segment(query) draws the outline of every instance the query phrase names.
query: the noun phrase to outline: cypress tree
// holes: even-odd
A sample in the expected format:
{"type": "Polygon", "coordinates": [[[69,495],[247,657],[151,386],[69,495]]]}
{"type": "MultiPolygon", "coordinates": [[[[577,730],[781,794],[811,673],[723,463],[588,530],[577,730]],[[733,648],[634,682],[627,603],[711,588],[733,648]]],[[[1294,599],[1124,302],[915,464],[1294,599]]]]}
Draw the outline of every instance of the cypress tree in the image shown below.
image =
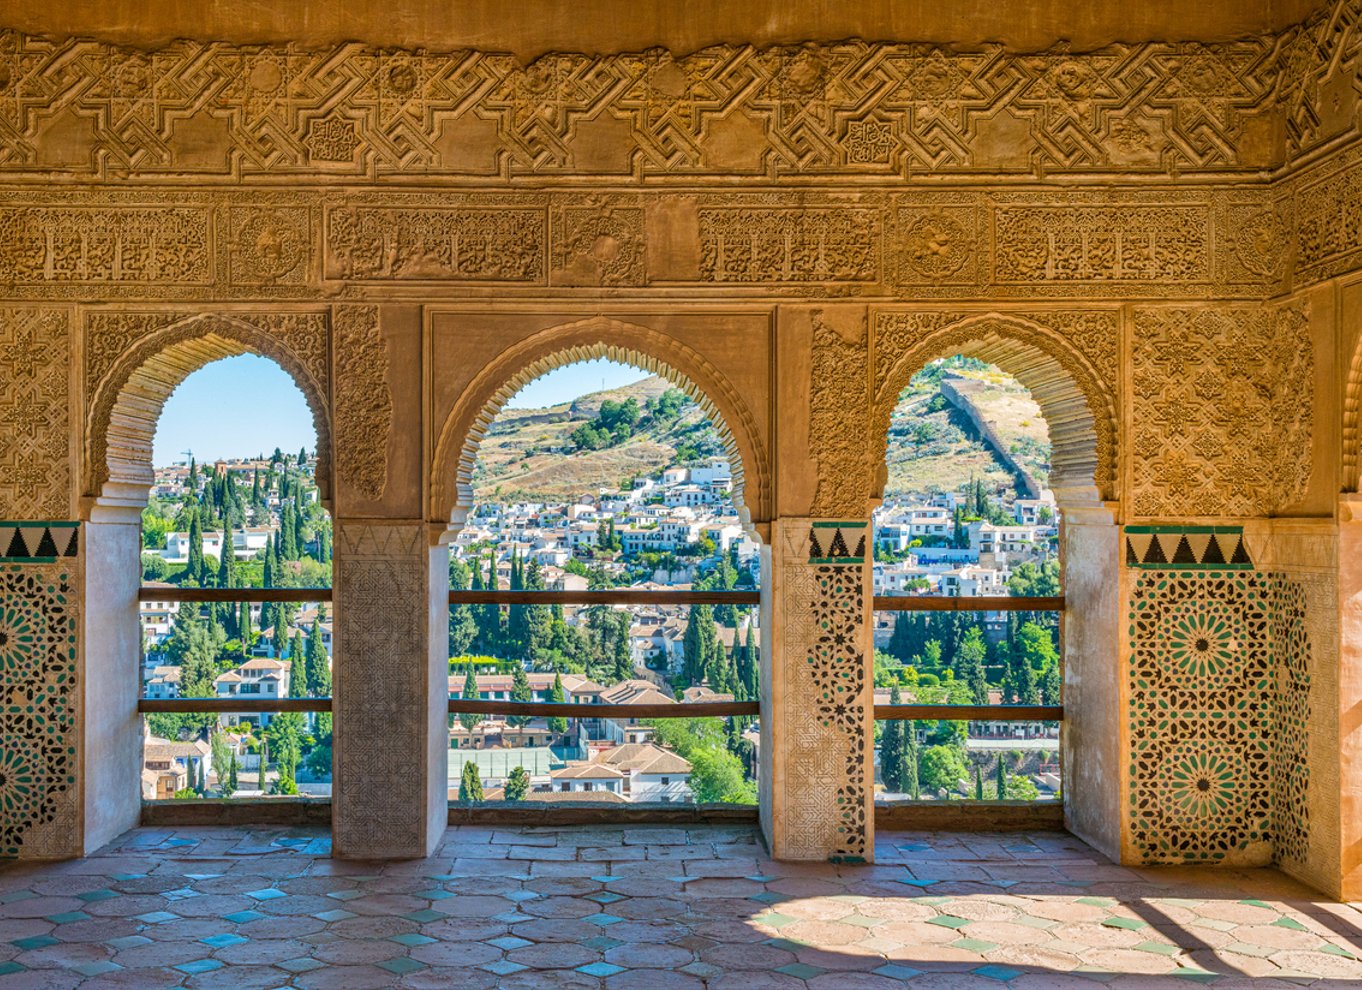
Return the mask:
{"type": "Polygon", "coordinates": [[[263,568],[263,585],[266,589],[275,587],[278,579],[278,565],[277,546],[274,539],[274,533],[268,537],[263,568]]]}
{"type": "Polygon", "coordinates": [[[332,558],[331,535],[329,526],[319,526],[317,533],[318,547],[318,554],[317,558],[319,562],[325,564],[330,562],[332,558]]]}
{"type": "MultiPolygon", "coordinates": [[[[536,604],[523,606],[522,615],[525,657],[537,670],[546,665],[547,654],[551,632],[552,610],[548,605],[536,604]]],[[[545,587],[539,563],[530,559],[521,569],[521,581],[524,591],[542,591],[545,587]]]]}
{"type": "MultiPolygon", "coordinates": [[[[473,635],[468,649],[483,654],[491,654],[487,637],[487,605],[482,605],[468,606],[472,621],[473,635]]],[[[476,555],[472,559],[469,569],[469,590],[479,591],[484,589],[481,555],[476,555]]],[[[454,606],[455,610],[462,606],[454,606]]]]}
{"type": "Polygon", "coordinates": [[[258,772],[258,788],[263,795],[266,792],[267,784],[268,742],[267,737],[262,732],[260,741],[259,752],[260,760],[258,772]]]}
{"type": "Polygon", "coordinates": [[[308,675],[302,642],[302,633],[296,630],[292,634],[289,650],[291,686],[291,695],[297,697],[306,697],[308,693],[308,675]],[[298,694],[292,694],[295,681],[298,694]]]}
{"type": "Polygon", "coordinates": [[[191,455],[187,480],[187,488],[190,493],[196,493],[198,484],[198,472],[195,458],[191,455]]]}
{"type": "Polygon", "coordinates": [[[912,800],[918,800],[920,796],[919,771],[919,752],[916,735],[915,722],[909,721],[904,724],[904,756],[901,777],[901,785],[903,792],[911,796],[912,800]]]}
{"type": "Polygon", "coordinates": [[[300,470],[307,464],[307,457],[305,448],[300,447],[297,462],[300,470]]]}
{"type": "MultiPolygon", "coordinates": [[[[617,682],[631,679],[634,673],[630,639],[631,622],[628,611],[617,611],[616,616],[616,624],[613,651],[613,665],[614,675],[617,682]]],[[[722,654],[722,650],[718,649],[717,653],[722,654]]]]}
{"type": "MultiPolygon", "coordinates": [[[[479,700],[479,694],[476,677],[476,665],[469,661],[461,694],[464,700],[479,700]]],[[[459,713],[458,718],[460,723],[466,730],[470,732],[485,719],[481,714],[471,713],[459,713]]]]}
{"type": "MultiPolygon", "coordinates": [[[[480,633],[484,636],[488,654],[496,656],[504,656],[507,652],[502,633],[501,608],[493,603],[485,606],[482,620],[480,624],[480,633]]],[[[499,586],[497,575],[496,556],[494,552],[488,556],[488,567],[484,585],[487,590],[497,590],[499,586]]]]}
{"type": "Polygon", "coordinates": [[[1062,693],[1062,678],[1058,661],[1049,665],[1043,673],[1039,689],[1043,705],[1057,705],[1061,703],[1062,693]]]}
{"type": "MultiPolygon", "coordinates": [[[[510,605],[506,633],[507,647],[513,652],[517,659],[527,659],[528,638],[525,612],[526,607],[522,605],[510,605]]],[[[510,563],[510,591],[524,590],[523,571],[518,554],[518,548],[513,545],[510,563]]]]}
{"type": "MultiPolygon", "coordinates": [[[[560,704],[567,702],[560,674],[556,673],[550,695],[550,702],[560,704]]],[[[568,723],[566,717],[550,717],[548,721],[548,728],[550,732],[561,735],[568,731],[568,723]]]]}
{"type": "MultiPolygon", "coordinates": [[[[896,719],[891,719],[885,724],[881,734],[880,753],[881,775],[886,789],[894,793],[899,793],[903,790],[902,771],[904,741],[903,734],[903,723],[896,719]]],[[[900,689],[896,685],[891,688],[890,705],[897,705],[901,703],[900,689]]]]}
{"type": "Polygon", "coordinates": [[[240,617],[238,623],[238,629],[242,647],[242,656],[249,656],[249,650],[254,637],[252,625],[251,603],[242,601],[240,605],[240,617]]]}
{"type": "Polygon", "coordinates": [[[529,788],[530,780],[528,773],[523,766],[516,766],[510,773],[507,779],[504,790],[504,799],[508,801],[518,801],[523,800],[529,788]]]}
{"type": "Polygon", "coordinates": [[[699,684],[710,668],[712,652],[718,648],[717,633],[714,627],[711,607],[707,605],[692,606],[683,640],[683,676],[688,684],[699,684]]]}
{"type": "Polygon", "coordinates": [[[981,801],[984,799],[984,788],[982,776],[982,769],[980,765],[976,764],[975,799],[981,801]]]}
{"type": "Polygon", "coordinates": [[[331,690],[331,676],[320,630],[320,619],[314,618],[307,644],[306,655],[307,686],[310,697],[324,697],[329,695],[331,690]]]}
{"type": "Polygon", "coordinates": [[[297,554],[297,559],[301,559],[305,552],[305,539],[303,522],[304,512],[301,506],[299,498],[295,497],[291,516],[294,529],[293,540],[297,554]]]}
{"type": "Polygon", "coordinates": [[[465,803],[483,801],[484,797],[481,779],[476,766],[472,761],[466,761],[463,769],[459,791],[458,801],[465,803]]]}
{"type": "Polygon", "coordinates": [[[754,621],[749,619],[745,632],[742,656],[742,662],[737,671],[740,682],[746,695],[746,700],[755,700],[759,698],[759,659],[756,648],[753,643],[753,631],[754,621]]]}
{"type": "MultiPolygon", "coordinates": [[[[513,673],[513,682],[511,692],[511,700],[518,702],[529,702],[533,700],[532,691],[523,664],[516,663],[513,673]]],[[[508,724],[515,727],[520,727],[530,721],[530,716],[509,716],[507,720],[508,724]]]]}
{"type": "Polygon", "coordinates": [[[202,532],[199,519],[199,510],[191,507],[190,514],[188,536],[189,546],[186,573],[187,578],[196,584],[201,585],[204,577],[204,565],[202,532]]]}
{"type": "Polygon", "coordinates": [[[997,781],[997,796],[999,800],[1006,800],[1008,796],[1007,789],[1006,770],[1004,758],[1000,752],[998,756],[996,771],[997,781]]]}
{"type": "Polygon", "coordinates": [[[217,588],[235,588],[235,575],[234,571],[235,559],[234,541],[230,513],[224,521],[222,544],[217,579],[217,588]]]}
{"type": "Polygon", "coordinates": [[[294,522],[295,508],[291,501],[285,503],[281,513],[280,540],[280,555],[282,560],[292,561],[298,559],[299,552],[296,540],[296,526],[294,522]]]}
{"type": "Polygon", "coordinates": [[[893,629],[886,650],[891,655],[904,663],[909,663],[914,653],[912,646],[912,631],[913,613],[901,611],[896,614],[893,629]]]}
{"type": "Polygon", "coordinates": [[[230,797],[238,788],[238,782],[239,766],[235,750],[230,754],[227,780],[228,790],[226,796],[230,797]]]}
{"type": "MultiPolygon", "coordinates": [[[[466,604],[450,604],[448,625],[449,653],[451,658],[468,654],[477,637],[477,629],[472,607],[466,604]]],[[[450,561],[449,573],[451,590],[465,590],[470,582],[470,570],[462,561],[455,558],[450,561]]],[[[474,579],[480,582],[480,575],[474,579]]]]}
{"type": "Polygon", "coordinates": [[[955,678],[965,682],[971,690],[975,705],[988,705],[988,688],[984,666],[987,649],[980,629],[976,626],[971,626],[964,636],[955,654],[955,678]]]}
{"type": "Polygon", "coordinates": [[[288,664],[289,682],[287,694],[288,698],[303,698],[308,696],[308,681],[304,664],[295,660],[290,660],[288,664]]]}
{"type": "Polygon", "coordinates": [[[205,762],[201,756],[197,763],[197,780],[195,789],[200,796],[206,795],[207,791],[207,784],[205,762]]]}

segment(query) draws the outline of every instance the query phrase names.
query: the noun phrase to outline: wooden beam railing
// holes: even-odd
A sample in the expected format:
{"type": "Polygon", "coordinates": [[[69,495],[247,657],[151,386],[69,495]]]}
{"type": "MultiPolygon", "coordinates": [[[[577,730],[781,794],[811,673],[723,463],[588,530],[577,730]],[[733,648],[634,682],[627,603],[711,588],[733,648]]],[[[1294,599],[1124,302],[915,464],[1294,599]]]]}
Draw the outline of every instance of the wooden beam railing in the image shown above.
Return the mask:
{"type": "Polygon", "coordinates": [[[333,593],[332,588],[200,588],[144,587],[138,590],[138,600],[142,602],[153,601],[207,603],[229,603],[248,602],[253,603],[276,602],[332,602],[333,593]]]}
{"type": "Polygon", "coordinates": [[[1037,596],[1033,597],[1013,596],[948,597],[942,596],[877,596],[873,597],[873,609],[877,611],[939,611],[962,612],[995,611],[1050,611],[1063,612],[1066,606],[1064,596],[1037,596]]]}
{"type": "MultiPolygon", "coordinates": [[[[448,710],[451,714],[480,714],[540,717],[601,718],[671,718],[757,716],[761,710],[756,701],[685,702],[670,704],[625,704],[551,703],[449,699],[448,710]]],[[[1064,706],[1024,705],[953,705],[907,704],[874,706],[874,718],[898,720],[1015,721],[1062,721],[1064,706]]],[[[333,706],[332,698],[254,698],[240,696],[232,698],[141,699],[138,703],[139,713],[262,712],[329,712],[333,706]]]]}
{"type": "Polygon", "coordinates": [[[331,698],[253,698],[249,696],[231,697],[156,699],[139,699],[138,711],[142,713],[248,713],[331,712],[334,704],[331,698]]]}
{"type": "Polygon", "coordinates": [[[755,591],[666,591],[619,589],[588,591],[513,591],[489,590],[453,590],[449,592],[449,603],[455,604],[538,605],[636,605],[679,606],[709,604],[760,605],[760,593],[755,591]]]}
{"type": "Polygon", "coordinates": [[[758,716],[760,709],[758,702],[687,702],[668,704],[624,704],[548,703],[449,699],[448,712],[456,714],[486,714],[537,717],[596,718],[688,718],[742,716],[758,716]]]}
{"type": "Polygon", "coordinates": [[[878,705],[874,705],[874,717],[878,720],[943,720],[966,721],[1061,721],[1063,717],[1063,706],[1025,705],[944,705],[919,704],[878,705]]]}
{"type": "MultiPolygon", "coordinates": [[[[754,701],[710,702],[686,702],[670,704],[623,704],[551,703],[449,699],[448,711],[453,714],[483,714],[539,717],[602,718],[670,718],[756,716],[760,713],[759,703],[754,701]]],[[[1031,721],[1062,721],[1064,716],[1063,706],[1027,705],[954,705],[906,704],[874,706],[874,718],[881,720],[1031,721]]],[[[233,698],[140,699],[138,703],[138,712],[174,713],[227,712],[329,712],[333,706],[332,698],[254,698],[240,696],[233,698]]]]}

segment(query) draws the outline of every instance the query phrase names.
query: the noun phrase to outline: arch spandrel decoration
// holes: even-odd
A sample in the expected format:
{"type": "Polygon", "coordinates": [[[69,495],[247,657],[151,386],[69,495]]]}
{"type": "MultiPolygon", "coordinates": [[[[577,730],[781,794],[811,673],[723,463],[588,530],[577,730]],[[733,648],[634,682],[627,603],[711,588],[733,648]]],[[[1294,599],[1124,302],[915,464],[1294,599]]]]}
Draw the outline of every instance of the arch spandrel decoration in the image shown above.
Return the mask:
{"type": "Polygon", "coordinates": [[[748,407],[724,375],[699,352],[671,336],[650,328],[600,316],[543,330],[505,350],[475,377],[456,401],[441,430],[434,451],[431,519],[461,526],[473,504],[472,477],[480,442],[503,407],[521,388],[550,371],[577,362],[603,358],[630,364],[669,380],[696,402],[718,431],[732,466],[735,506],[744,525],[750,529],[769,520],[771,500],[770,475],[765,442],[748,407]]]}
{"type": "Polygon", "coordinates": [[[1033,320],[1016,315],[991,313],[957,318],[929,314],[881,313],[875,324],[875,389],[872,434],[878,474],[873,493],[881,498],[887,478],[884,461],[892,412],[904,387],[930,361],[958,354],[979,358],[1002,368],[1030,391],[1045,418],[1052,444],[1050,486],[1062,508],[1118,498],[1117,446],[1118,432],[1114,385],[1104,379],[1097,365],[1114,374],[1117,330],[1116,314],[1098,314],[1084,327],[1082,352],[1068,337],[1033,320]]]}
{"type": "Polygon", "coordinates": [[[200,315],[116,312],[91,314],[86,326],[86,447],[84,455],[85,494],[109,505],[142,506],[153,479],[151,456],[154,437],[164,403],[186,377],[215,360],[250,353],[275,361],[291,376],[306,398],[317,436],[317,482],[323,504],[331,509],[332,431],[330,421],[330,332],[325,312],[235,315],[200,315]]]}

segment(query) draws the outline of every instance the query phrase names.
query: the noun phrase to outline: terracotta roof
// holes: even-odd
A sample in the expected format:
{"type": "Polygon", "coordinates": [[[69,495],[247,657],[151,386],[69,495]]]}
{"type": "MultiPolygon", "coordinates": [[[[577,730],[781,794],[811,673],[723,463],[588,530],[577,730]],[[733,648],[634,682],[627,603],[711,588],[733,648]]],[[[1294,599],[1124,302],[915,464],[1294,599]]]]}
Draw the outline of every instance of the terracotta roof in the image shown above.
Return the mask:
{"type": "Polygon", "coordinates": [[[555,803],[562,802],[628,803],[628,799],[621,794],[608,790],[592,790],[594,791],[542,792],[532,792],[525,800],[536,802],[542,801],[555,803]]]}
{"type": "Polygon", "coordinates": [[[687,774],[691,772],[692,765],[674,752],[662,748],[650,743],[632,743],[618,746],[600,753],[596,757],[597,763],[639,773],[657,774],[666,773],[687,774]]]}
{"type": "Polygon", "coordinates": [[[650,681],[634,679],[619,682],[601,692],[601,702],[613,704],[648,704],[675,703],[675,699],[662,694],[650,681]]]}
{"type": "Polygon", "coordinates": [[[201,740],[186,742],[172,741],[149,736],[144,745],[143,758],[145,762],[204,756],[210,751],[209,745],[201,740]]]}
{"type": "Polygon", "coordinates": [[[683,690],[682,699],[687,702],[708,701],[734,701],[734,695],[730,693],[722,693],[716,692],[704,685],[694,685],[683,690]]]}
{"type": "Polygon", "coordinates": [[[554,779],[619,779],[623,776],[621,772],[611,767],[598,764],[574,764],[551,772],[550,776],[554,779]]]}

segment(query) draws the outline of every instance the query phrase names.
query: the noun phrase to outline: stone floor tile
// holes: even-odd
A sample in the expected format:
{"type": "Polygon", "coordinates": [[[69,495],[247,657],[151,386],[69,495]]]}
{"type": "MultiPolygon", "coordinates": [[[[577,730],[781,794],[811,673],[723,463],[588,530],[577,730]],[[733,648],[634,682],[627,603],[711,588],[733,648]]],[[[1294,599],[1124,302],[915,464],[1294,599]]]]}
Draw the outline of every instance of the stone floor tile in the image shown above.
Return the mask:
{"type": "Polygon", "coordinates": [[[452,829],[436,857],[397,863],[332,862],[321,830],[249,829],[141,830],[85,861],[0,868],[0,968],[0,987],[107,990],[118,987],[246,990],[466,986],[471,990],[614,990],[706,987],[710,990],[879,990],[883,987],[944,988],[1182,987],[1204,981],[1226,990],[1277,990],[1319,980],[1327,987],[1362,984],[1362,915],[1353,907],[1326,903],[1274,870],[1119,869],[1071,837],[880,833],[875,866],[774,863],[754,844],[750,828],[452,829]]]}

